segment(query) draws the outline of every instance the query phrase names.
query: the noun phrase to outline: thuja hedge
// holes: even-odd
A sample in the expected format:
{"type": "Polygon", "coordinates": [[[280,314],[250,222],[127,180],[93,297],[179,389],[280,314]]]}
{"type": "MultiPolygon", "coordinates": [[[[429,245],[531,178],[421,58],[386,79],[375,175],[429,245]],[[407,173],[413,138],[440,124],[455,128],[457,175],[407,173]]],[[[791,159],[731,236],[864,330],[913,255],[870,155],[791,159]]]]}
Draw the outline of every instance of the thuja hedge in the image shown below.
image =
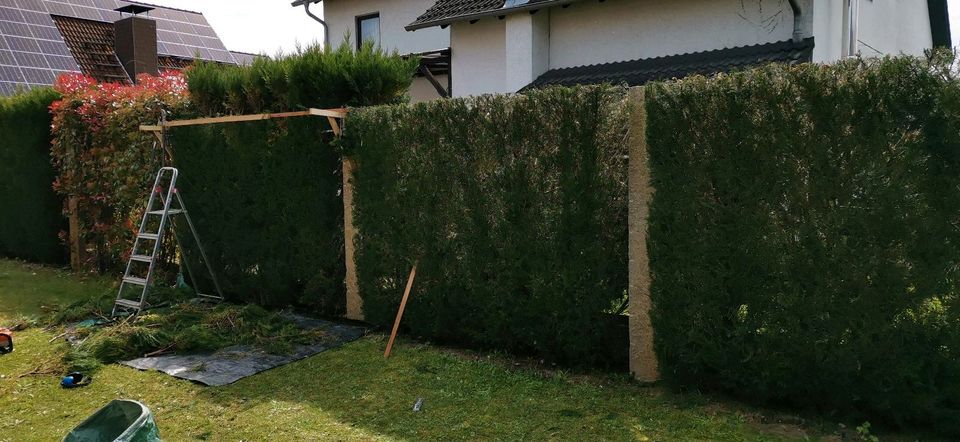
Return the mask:
{"type": "Polygon", "coordinates": [[[657,191],[651,209],[649,230],[656,347],[665,376],[676,383],[722,389],[747,399],[791,404],[902,425],[930,425],[955,436],[960,435],[960,131],[960,87],[948,56],[928,60],[900,58],[845,62],[835,65],[774,66],[712,79],[700,77],[650,86],[647,97],[652,183],[657,191]]]}
{"type": "MultiPolygon", "coordinates": [[[[174,128],[169,133],[177,167],[182,171],[180,187],[205,249],[229,298],[273,306],[299,305],[311,310],[332,315],[341,313],[344,307],[343,208],[340,193],[342,178],[339,153],[329,145],[331,138],[325,120],[311,117],[284,120],[174,128]]],[[[211,288],[209,281],[200,281],[202,287],[211,288]]]]}
{"type": "Polygon", "coordinates": [[[368,43],[356,51],[345,41],[336,50],[317,45],[300,48],[292,54],[275,58],[259,57],[249,66],[225,66],[220,64],[200,62],[187,72],[190,94],[198,111],[206,115],[280,112],[310,108],[334,108],[346,106],[368,106],[403,102],[419,60],[388,53],[368,43]]]}
{"type": "Polygon", "coordinates": [[[10,97],[0,98],[0,256],[13,257],[47,263],[63,263],[65,259],[65,248],[57,236],[65,226],[60,214],[62,200],[53,192],[54,170],[51,164],[50,149],[51,136],[50,131],[51,117],[47,107],[60,96],[52,88],[40,88],[10,97]]]}
{"type": "Polygon", "coordinates": [[[355,223],[359,230],[356,261],[366,320],[386,326],[394,318],[411,266],[418,262],[418,271],[403,322],[411,333],[444,342],[494,348],[536,355],[552,360],[579,363],[622,364],[628,348],[620,312],[627,288],[625,135],[627,120],[624,90],[617,88],[555,89],[531,92],[525,96],[486,96],[470,99],[442,100],[410,106],[387,106],[352,110],[343,142],[345,154],[356,161],[354,180],[355,223]]]}

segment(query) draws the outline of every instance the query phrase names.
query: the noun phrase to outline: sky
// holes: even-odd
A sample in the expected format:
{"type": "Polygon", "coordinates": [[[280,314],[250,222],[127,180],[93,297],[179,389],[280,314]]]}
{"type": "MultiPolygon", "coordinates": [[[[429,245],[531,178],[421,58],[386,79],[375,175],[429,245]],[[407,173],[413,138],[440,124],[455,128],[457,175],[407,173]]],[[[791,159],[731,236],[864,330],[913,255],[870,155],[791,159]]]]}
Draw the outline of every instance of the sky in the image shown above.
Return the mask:
{"type": "MultiPolygon", "coordinates": [[[[295,48],[297,43],[304,44],[322,40],[322,27],[305,14],[302,7],[294,8],[290,6],[291,0],[144,0],[149,3],[202,12],[228,48],[232,50],[273,55],[279,50],[290,52],[295,48]]],[[[948,0],[953,42],[954,47],[960,46],[960,0],[948,0]]],[[[322,4],[312,6],[311,11],[321,16],[322,4]]]]}
{"type": "MultiPolygon", "coordinates": [[[[147,3],[199,12],[203,14],[229,50],[274,55],[281,49],[288,53],[295,48],[297,43],[305,45],[322,39],[322,26],[306,15],[302,6],[295,8],[290,6],[291,0],[143,0],[147,3]]],[[[311,6],[311,12],[321,16],[322,4],[311,6]]]]}

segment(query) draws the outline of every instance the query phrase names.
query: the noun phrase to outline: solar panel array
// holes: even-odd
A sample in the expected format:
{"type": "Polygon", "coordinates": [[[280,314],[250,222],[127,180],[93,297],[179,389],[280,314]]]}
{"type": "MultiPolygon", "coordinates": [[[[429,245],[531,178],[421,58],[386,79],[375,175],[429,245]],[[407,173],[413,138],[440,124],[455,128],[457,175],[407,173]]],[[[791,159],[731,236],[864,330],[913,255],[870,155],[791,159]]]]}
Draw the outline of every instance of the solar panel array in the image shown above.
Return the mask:
{"type": "Polygon", "coordinates": [[[80,71],[48,12],[42,0],[0,0],[0,95],[8,95],[19,89],[24,89],[39,85],[47,86],[53,84],[56,76],[63,72],[80,71]]]}
{"type": "Polygon", "coordinates": [[[79,68],[51,17],[55,15],[111,23],[121,18],[121,14],[114,9],[132,4],[150,6],[156,8],[141,15],[155,20],[157,24],[158,54],[178,57],[209,60],[227,63],[236,63],[234,57],[225,47],[203,15],[199,13],[132,2],[115,0],[0,0],[0,95],[7,95],[20,88],[52,84],[57,75],[63,72],[79,72],[79,68]]]}

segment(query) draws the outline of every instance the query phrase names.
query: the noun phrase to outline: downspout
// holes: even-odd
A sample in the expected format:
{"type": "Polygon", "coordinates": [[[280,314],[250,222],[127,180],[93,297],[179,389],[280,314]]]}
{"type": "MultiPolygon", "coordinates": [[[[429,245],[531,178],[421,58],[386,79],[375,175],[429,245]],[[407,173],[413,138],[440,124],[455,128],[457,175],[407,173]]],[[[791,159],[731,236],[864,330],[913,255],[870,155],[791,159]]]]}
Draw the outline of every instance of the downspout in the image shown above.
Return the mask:
{"type": "Polygon", "coordinates": [[[804,38],[804,32],[802,24],[803,18],[803,13],[799,5],[798,0],[789,0],[789,3],[792,10],[794,19],[793,36],[793,41],[797,43],[801,42],[804,38]]]}
{"type": "Polygon", "coordinates": [[[329,36],[329,29],[327,23],[322,19],[311,12],[310,7],[311,3],[319,3],[323,0],[299,0],[292,3],[292,6],[297,6],[301,3],[304,7],[305,13],[311,18],[321,24],[323,28],[324,38],[324,45],[325,47],[330,45],[329,36]]]}

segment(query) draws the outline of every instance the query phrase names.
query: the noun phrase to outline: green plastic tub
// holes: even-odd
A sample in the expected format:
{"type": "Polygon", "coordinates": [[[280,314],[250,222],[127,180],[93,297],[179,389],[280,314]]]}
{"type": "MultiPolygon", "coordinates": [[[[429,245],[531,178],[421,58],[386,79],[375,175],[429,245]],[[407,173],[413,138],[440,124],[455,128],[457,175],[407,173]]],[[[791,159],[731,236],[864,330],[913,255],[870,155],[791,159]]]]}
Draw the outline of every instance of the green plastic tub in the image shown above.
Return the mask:
{"type": "Polygon", "coordinates": [[[160,442],[159,432],[150,410],[139,402],[131,400],[113,400],[83,422],[68,434],[62,441],[67,442],[160,442]]]}

